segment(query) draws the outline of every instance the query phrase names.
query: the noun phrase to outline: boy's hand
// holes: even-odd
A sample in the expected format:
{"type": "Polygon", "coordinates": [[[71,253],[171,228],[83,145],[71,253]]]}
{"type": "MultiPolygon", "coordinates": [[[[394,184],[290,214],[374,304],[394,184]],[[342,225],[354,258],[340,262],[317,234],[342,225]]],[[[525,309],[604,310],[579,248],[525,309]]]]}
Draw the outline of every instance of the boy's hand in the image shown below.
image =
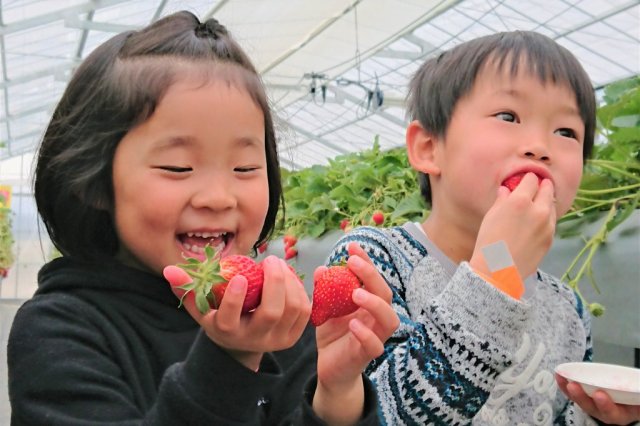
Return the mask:
{"type": "MultiPolygon", "coordinates": [[[[316,329],[318,353],[318,383],[313,403],[314,411],[326,421],[332,424],[346,424],[356,421],[362,414],[364,399],[364,390],[361,375],[369,362],[382,354],[384,350],[384,343],[393,333],[399,325],[399,318],[391,306],[392,292],[361,247],[355,243],[351,243],[348,248],[349,256],[347,265],[351,271],[355,273],[364,284],[364,288],[356,289],[353,293],[353,301],[359,306],[358,310],[349,315],[329,320],[316,329]]],[[[320,274],[326,267],[318,267],[314,275],[320,274]]]]}
{"type": "Polygon", "coordinates": [[[610,397],[604,391],[598,390],[593,394],[593,397],[589,397],[578,383],[570,382],[562,376],[556,374],[556,380],[560,389],[586,413],[591,416],[605,423],[610,424],[626,425],[636,421],[640,421],[640,406],[634,406],[618,404],[614,403],[610,397]]]}
{"type": "MultiPolygon", "coordinates": [[[[308,321],[311,309],[310,301],[297,276],[288,267],[284,261],[274,256],[270,256],[263,260],[264,278],[261,303],[253,312],[242,315],[241,311],[247,289],[247,280],[241,276],[234,277],[229,283],[219,309],[203,314],[196,307],[193,292],[187,294],[183,301],[183,305],[192,317],[199,323],[211,340],[226,350],[237,360],[253,370],[257,370],[263,353],[286,349],[292,346],[300,337],[308,321]]],[[[164,271],[164,275],[171,285],[174,292],[179,299],[184,291],[176,287],[192,281],[187,272],[176,266],[167,266],[164,271]]]]}
{"type": "Polygon", "coordinates": [[[538,177],[533,173],[527,173],[517,187],[511,193],[506,187],[500,186],[496,200],[485,216],[481,224],[473,254],[470,263],[475,270],[488,274],[489,272],[481,252],[482,247],[501,240],[505,240],[520,275],[524,278],[534,273],[551,246],[556,226],[556,213],[553,183],[548,179],[544,179],[538,185],[538,177]]]}

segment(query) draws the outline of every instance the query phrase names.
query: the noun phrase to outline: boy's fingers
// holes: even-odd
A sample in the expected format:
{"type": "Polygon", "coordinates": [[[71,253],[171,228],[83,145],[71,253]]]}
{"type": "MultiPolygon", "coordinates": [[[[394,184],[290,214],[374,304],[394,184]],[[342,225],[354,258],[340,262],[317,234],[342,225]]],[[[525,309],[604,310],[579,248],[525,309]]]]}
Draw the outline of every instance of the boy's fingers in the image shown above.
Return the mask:
{"type": "Polygon", "coordinates": [[[392,292],[383,277],[379,273],[372,263],[365,260],[358,256],[353,256],[348,259],[347,264],[350,270],[356,274],[363,283],[367,291],[378,296],[387,303],[391,303],[392,297],[392,292]]]}
{"type": "Polygon", "coordinates": [[[551,206],[554,202],[555,197],[554,192],[554,187],[552,182],[548,179],[543,179],[536,194],[535,199],[536,201],[540,201],[551,206]]]}
{"type": "Polygon", "coordinates": [[[538,178],[536,174],[531,172],[525,174],[520,183],[514,190],[513,192],[519,192],[527,195],[530,199],[534,200],[538,192],[539,186],[539,182],[538,178]]]}

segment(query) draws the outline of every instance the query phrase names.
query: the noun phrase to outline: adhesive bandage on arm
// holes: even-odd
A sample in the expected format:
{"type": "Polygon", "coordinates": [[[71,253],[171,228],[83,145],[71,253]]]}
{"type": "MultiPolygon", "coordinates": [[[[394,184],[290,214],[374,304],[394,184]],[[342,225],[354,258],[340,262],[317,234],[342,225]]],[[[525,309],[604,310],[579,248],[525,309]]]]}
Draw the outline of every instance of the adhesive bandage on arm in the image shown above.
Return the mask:
{"type": "Polygon", "coordinates": [[[516,267],[506,244],[503,240],[490,244],[481,248],[485,261],[490,272],[490,277],[476,271],[481,277],[492,284],[497,288],[514,298],[520,300],[524,293],[525,288],[524,283],[516,267]]]}

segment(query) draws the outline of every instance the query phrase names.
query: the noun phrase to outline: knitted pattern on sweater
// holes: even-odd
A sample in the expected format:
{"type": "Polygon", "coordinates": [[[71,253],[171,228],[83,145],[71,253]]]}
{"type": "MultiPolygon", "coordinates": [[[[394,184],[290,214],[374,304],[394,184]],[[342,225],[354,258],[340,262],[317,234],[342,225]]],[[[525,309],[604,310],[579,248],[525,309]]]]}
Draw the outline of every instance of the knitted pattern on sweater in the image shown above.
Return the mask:
{"type": "Polygon", "coordinates": [[[580,300],[570,288],[552,276],[539,272],[534,292],[524,301],[515,300],[482,279],[472,271],[467,261],[456,266],[438,250],[412,222],[404,226],[385,229],[366,227],[356,229],[337,242],[326,263],[332,263],[347,257],[347,243],[356,242],[363,247],[393,291],[393,305],[402,322],[392,337],[386,342],[384,354],[371,363],[367,370],[378,391],[381,417],[388,425],[509,425],[594,424],[589,418],[557,389],[553,371],[562,362],[592,360],[589,317],[580,300]]]}

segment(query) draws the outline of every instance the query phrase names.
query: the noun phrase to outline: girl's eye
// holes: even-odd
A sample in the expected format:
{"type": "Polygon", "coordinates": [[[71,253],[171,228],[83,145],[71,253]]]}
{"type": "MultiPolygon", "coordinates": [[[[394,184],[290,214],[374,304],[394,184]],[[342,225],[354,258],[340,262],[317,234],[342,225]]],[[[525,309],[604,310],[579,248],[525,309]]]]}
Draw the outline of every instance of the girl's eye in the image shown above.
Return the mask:
{"type": "Polygon", "coordinates": [[[500,112],[495,115],[496,119],[497,118],[504,121],[511,122],[518,122],[517,118],[514,113],[506,112],[500,112]]]}
{"type": "Polygon", "coordinates": [[[188,167],[168,166],[158,166],[159,169],[174,173],[184,173],[192,171],[192,168],[188,167]]]}
{"type": "Polygon", "coordinates": [[[556,130],[555,133],[561,136],[570,138],[577,139],[577,137],[576,132],[571,129],[567,128],[563,128],[556,130]]]}
{"type": "Polygon", "coordinates": [[[258,169],[257,167],[239,167],[234,169],[235,172],[246,173],[248,173],[258,169]]]}

